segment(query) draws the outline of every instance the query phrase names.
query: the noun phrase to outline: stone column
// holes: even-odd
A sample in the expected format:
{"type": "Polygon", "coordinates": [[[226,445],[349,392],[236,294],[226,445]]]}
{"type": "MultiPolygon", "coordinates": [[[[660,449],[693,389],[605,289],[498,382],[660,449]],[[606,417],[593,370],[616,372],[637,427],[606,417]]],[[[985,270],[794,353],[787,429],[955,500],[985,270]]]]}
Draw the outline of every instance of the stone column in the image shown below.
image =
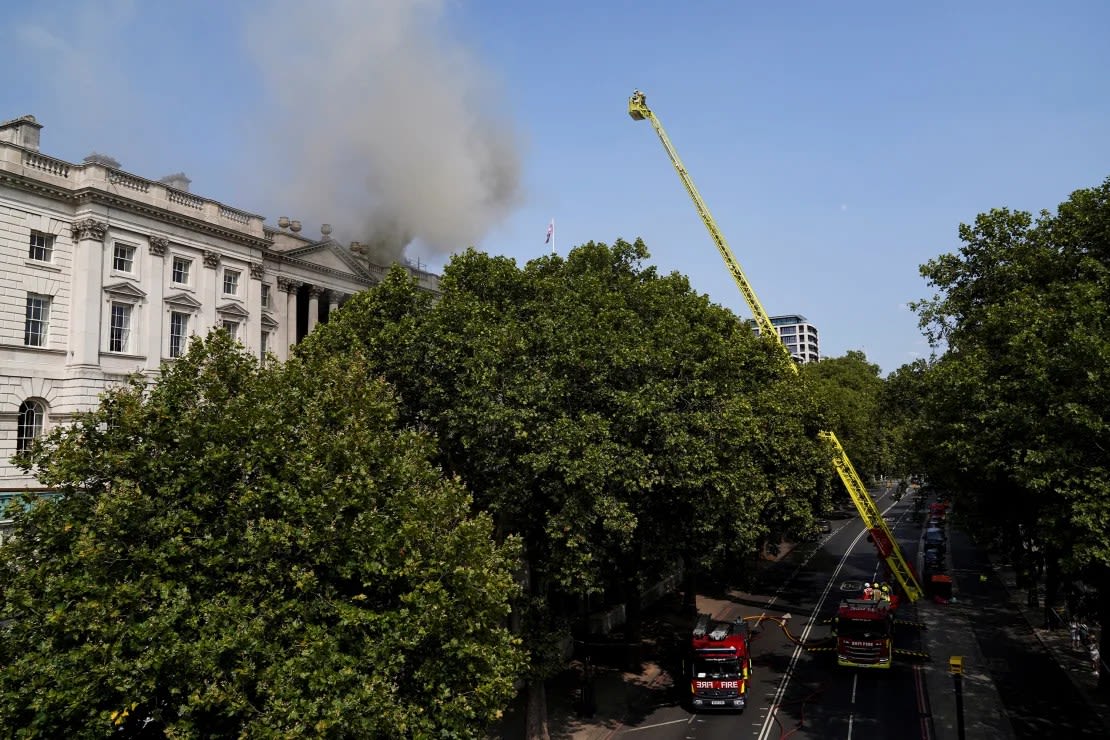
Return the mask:
{"type": "Polygon", "coordinates": [[[331,321],[334,314],[339,309],[340,295],[337,291],[331,290],[329,292],[329,309],[328,320],[331,321]]]}
{"type": "Polygon", "coordinates": [[[71,235],[74,245],[73,274],[73,288],[71,298],[68,349],[68,364],[94,366],[99,364],[100,333],[103,304],[101,298],[104,242],[107,232],[107,223],[91,218],[85,218],[71,225],[71,235]]]}
{"type": "Polygon", "coordinates": [[[261,340],[262,298],[262,282],[265,276],[265,268],[262,262],[251,262],[249,266],[250,280],[247,292],[247,304],[250,315],[246,322],[245,331],[246,336],[240,338],[244,345],[255,350],[259,349],[261,340]]]}
{"type": "Polygon", "coordinates": [[[202,303],[200,321],[202,325],[197,327],[197,333],[202,335],[207,334],[208,330],[217,326],[217,317],[216,308],[220,301],[222,288],[219,267],[221,263],[221,255],[214,251],[204,250],[203,255],[203,269],[198,277],[197,293],[202,303]]]}
{"type": "Polygon", "coordinates": [[[143,273],[148,279],[144,281],[149,290],[147,298],[148,315],[144,317],[145,327],[144,349],[146,360],[144,368],[148,375],[152,375],[160,369],[165,335],[168,330],[168,313],[164,312],[163,297],[167,276],[163,259],[169,245],[168,239],[150,235],[148,252],[149,256],[143,273]]]}
{"type": "Polygon", "coordinates": [[[277,289],[287,294],[285,304],[279,317],[280,323],[279,341],[276,354],[283,360],[288,359],[288,348],[297,343],[296,330],[297,293],[301,285],[299,282],[282,277],[277,277],[277,289]]]}
{"type": "Polygon", "coordinates": [[[307,333],[311,333],[319,322],[319,299],[323,289],[315,285],[310,285],[308,290],[309,294],[308,315],[307,333]]]}

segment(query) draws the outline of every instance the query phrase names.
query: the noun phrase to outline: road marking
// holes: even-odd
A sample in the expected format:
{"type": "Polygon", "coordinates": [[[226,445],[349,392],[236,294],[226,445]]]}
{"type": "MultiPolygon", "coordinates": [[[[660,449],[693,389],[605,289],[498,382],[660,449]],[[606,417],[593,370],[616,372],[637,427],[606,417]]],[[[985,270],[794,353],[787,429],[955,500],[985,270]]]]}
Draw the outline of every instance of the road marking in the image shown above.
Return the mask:
{"type": "MultiPolygon", "coordinates": [[[[793,675],[794,669],[801,655],[804,651],[803,645],[815,623],[816,616],[821,610],[838,576],[855,547],[870,531],[864,526],[860,533],[852,540],[829,579],[800,637],[773,698],[757,740],[768,740],[780,701],[786,690],[793,675]]],[[[884,515],[895,506],[897,502],[892,502],[880,515],[884,515]]],[[[785,589],[785,583],[776,594],[774,598],[785,589]]],[[[800,565],[795,574],[801,569],[800,565]]],[[[816,550],[810,556],[815,554],[816,550]]]]}
{"type": "Polygon", "coordinates": [[[914,665],[913,667],[917,705],[920,721],[920,730],[922,740],[931,740],[930,724],[926,704],[926,691],[923,680],[923,670],[921,665],[914,665]]]}
{"type": "MultiPolygon", "coordinates": [[[[856,695],[858,683],[858,674],[853,674],[853,680],[850,705],[853,707],[855,706],[856,695]]],[[[854,722],[854,709],[849,712],[848,731],[847,736],[848,740],[851,740],[854,722]]]]}
{"type": "Polygon", "coordinates": [[[682,723],[690,723],[690,719],[679,719],[648,725],[640,726],[623,730],[621,734],[626,735],[645,730],[682,723]]]}
{"type": "Polygon", "coordinates": [[[767,740],[778,708],[778,704],[785,692],[794,671],[795,666],[804,650],[802,646],[806,641],[814,625],[816,616],[821,610],[837,578],[853,549],[868,531],[865,527],[850,544],[827,583],[799,639],[800,644],[796,645],[777,690],[774,695],[766,718],[758,736],[758,740],[767,740]]]}

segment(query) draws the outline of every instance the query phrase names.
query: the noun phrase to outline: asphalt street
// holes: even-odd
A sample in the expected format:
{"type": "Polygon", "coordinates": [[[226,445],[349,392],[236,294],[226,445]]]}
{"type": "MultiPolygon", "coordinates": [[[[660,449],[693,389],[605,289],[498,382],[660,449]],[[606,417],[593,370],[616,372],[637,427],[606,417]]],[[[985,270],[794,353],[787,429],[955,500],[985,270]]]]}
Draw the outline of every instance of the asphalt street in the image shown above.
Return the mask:
{"type": "MultiPolygon", "coordinates": [[[[899,607],[899,620],[925,624],[926,630],[899,624],[895,647],[930,654],[928,659],[904,657],[888,670],[855,670],[838,667],[831,651],[804,649],[798,642],[813,646],[829,634],[829,620],[843,595],[856,594],[860,583],[876,579],[880,563],[855,512],[847,509],[823,539],[797,547],[785,558],[764,568],[751,590],[698,594],[699,609],[720,618],[760,617],[752,637],[753,673],[748,706],[742,713],[689,713],[679,701],[684,682],[675,680],[684,637],[682,616],[665,613],[659,617],[652,643],[645,646],[645,668],[636,675],[598,664],[598,711],[584,718],[568,707],[569,686],[555,681],[550,694],[552,739],[720,740],[747,737],[768,740],[823,738],[914,740],[1107,737],[1102,723],[1052,655],[1037,638],[1027,618],[1011,599],[987,557],[967,536],[949,525],[948,568],[956,583],[956,602],[943,605],[925,600],[899,607]],[[965,672],[958,681],[949,673],[948,659],[955,654],[964,658],[965,672]],[[793,640],[779,625],[784,621],[793,640]]],[[[909,561],[920,566],[918,548],[924,516],[915,514],[911,496],[896,502],[882,494],[875,499],[909,561]]],[[[509,721],[501,737],[518,738],[509,721]]]]}

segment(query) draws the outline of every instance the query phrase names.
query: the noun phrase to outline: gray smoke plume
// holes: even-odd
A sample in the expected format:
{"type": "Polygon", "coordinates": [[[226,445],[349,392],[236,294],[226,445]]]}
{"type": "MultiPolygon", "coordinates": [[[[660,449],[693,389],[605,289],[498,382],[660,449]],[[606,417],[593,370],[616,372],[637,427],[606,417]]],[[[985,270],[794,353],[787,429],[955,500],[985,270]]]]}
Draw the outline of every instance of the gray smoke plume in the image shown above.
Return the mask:
{"type": "Polygon", "coordinates": [[[361,241],[375,251],[374,261],[385,265],[400,258],[406,245],[414,239],[443,255],[473,244],[518,204],[521,166],[517,134],[499,109],[490,76],[464,47],[448,38],[443,27],[443,0],[271,0],[265,20],[252,30],[249,46],[280,109],[278,116],[268,115],[259,130],[268,130],[288,172],[280,192],[269,194],[285,207],[298,209],[299,218],[334,223],[337,238],[361,241]]]}

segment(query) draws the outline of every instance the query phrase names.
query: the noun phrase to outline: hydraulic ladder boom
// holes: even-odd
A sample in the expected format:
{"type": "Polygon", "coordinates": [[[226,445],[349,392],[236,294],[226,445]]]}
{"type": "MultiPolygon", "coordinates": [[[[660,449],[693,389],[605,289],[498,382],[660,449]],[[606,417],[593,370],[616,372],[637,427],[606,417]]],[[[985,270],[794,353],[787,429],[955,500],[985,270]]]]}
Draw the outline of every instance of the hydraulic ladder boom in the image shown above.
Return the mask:
{"type": "MultiPolygon", "coordinates": [[[[879,553],[911,603],[924,595],[914,572],[905,559],[894,537],[835,434],[830,431],[823,431],[818,435],[829,444],[834,453],[833,464],[866,526],[879,553]]],[[[637,89],[630,98],[628,104],[629,115],[635,120],[649,120],[658,135],[673,165],[750,309],[761,333],[781,339],[705,204],[659,121],[647,105],[645,95],[637,89]]],[[[797,373],[797,366],[790,357],[790,367],[797,373]]],[[[788,354],[785,345],[781,345],[788,354]]]]}
{"type": "MultiPolygon", "coordinates": [[[[659,121],[647,106],[644,94],[636,90],[629,101],[629,114],[635,120],[649,120],[660,138],[671,161],[728,268],[752,312],[762,334],[775,337],[777,333],[767,314],[718,227],[671,143],[659,121]]],[[[791,367],[797,372],[796,365],[791,361],[791,367]]]]}

